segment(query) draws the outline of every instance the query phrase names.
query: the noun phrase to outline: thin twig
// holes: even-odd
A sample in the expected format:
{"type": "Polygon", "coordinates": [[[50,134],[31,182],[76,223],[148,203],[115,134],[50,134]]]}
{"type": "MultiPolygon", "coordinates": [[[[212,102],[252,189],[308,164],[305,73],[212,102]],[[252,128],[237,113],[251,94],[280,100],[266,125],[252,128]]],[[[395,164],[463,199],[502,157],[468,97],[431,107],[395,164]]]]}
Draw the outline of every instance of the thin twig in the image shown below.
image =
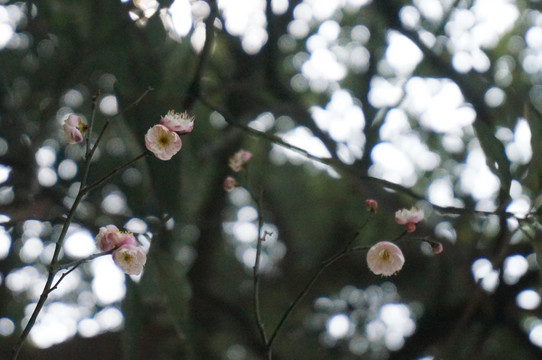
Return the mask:
{"type": "Polygon", "coordinates": [[[80,266],[81,264],[86,263],[96,258],[103,256],[112,254],[116,249],[116,248],[111,249],[111,250],[94,254],[88,256],[71,262],[57,267],[56,272],[67,269],[80,266]]]}
{"type": "Polygon", "coordinates": [[[100,179],[98,180],[94,183],[88,186],[83,188],[81,191],[85,194],[96,188],[100,186],[109,179],[117,173],[122,170],[126,168],[137,161],[138,160],[150,154],[150,152],[146,150],[147,151],[145,151],[126,163],[114,169],[100,179]]]}
{"type": "MultiPolygon", "coordinates": [[[[83,192],[81,191],[82,187],[80,189],[64,223],[64,224],[56,244],[54,253],[49,267],[49,271],[47,279],[40,297],[28,322],[20,336],[12,352],[12,359],[16,360],[22,347],[22,345],[33,327],[48,297],[55,275],[55,269],[62,246],[69,227],[75,214],[76,209],[84,196],[83,192]]],[[[84,178],[82,183],[86,182],[86,178],[84,178]]],[[[90,158],[86,160],[90,164],[90,158]]]]}
{"type": "Polygon", "coordinates": [[[476,214],[484,216],[493,215],[504,215],[508,217],[514,216],[512,213],[506,212],[503,208],[496,211],[485,211],[468,208],[461,208],[450,206],[440,206],[430,202],[423,196],[416,193],[414,191],[399,184],[382,179],[362,174],[358,170],[331,157],[319,157],[310,153],[306,150],[285,141],[276,135],[260,131],[238,122],[229,114],[224,109],[220,109],[200,95],[200,101],[207,107],[220,113],[228,124],[248,134],[285,148],[296,152],[309,159],[331,167],[340,173],[350,176],[360,180],[375,183],[384,188],[399,192],[418,200],[423,200],[429,203],[433,209],[442,214],[453,215],[465,215],[476,214]]]}
{"type": "Polygon", "coordinates": [[[359,246],[361,247],[346,248],[338,253],[334,255],[327,260],[321,263],[320,267],[297,296],[284,313],[278,323],[269,339],[267,344],[268,348],[271,348],[276,338],[276,337],[290,315],[296,307],[307,294],[310,290],[313,285],[320,276],[326,269],[337,261],[350,254],[354,252],[363,251],[369,248],[366,246],[359,246]]]}
{"type": "MultiPolygon", "coordinates": [[[[256,250],[255,263],[253,267],[253,308],[254,316],[261,340],[265,347],[266,355],[269,360],[272,358],[270,347],[267,346],[267,336],[261,316],[260,297],[259,289],[260,283],[260,265],[263,243],[268,235],[272,235],[263,229],[264,222],[261,202],[263,197],[263,192],[262,190],[257,198],[249,189],[249,193],[253,200],[256,204],[258,216],[258,234],[256,250]]],[[[248,168],[245,173],[248,181],[248,168]]]]}
{"type": "Polygon", "coordinates": [[[101,139],[109,125],[110,122],[125,113],[132,108],[138,105],[148,93],[154,90],[152,87],[148,87],[146,91],[142,92],[144,93],[138,97],[135,101],[130,104],[124,109],[120,111],[116,114],[110,117],[106,120],[94,145],[90,151],[87,155],[87,157],[92,157],[101,139]]]}
{"type": "MultiPolygon", "coordinates": [[[[109,122],[110,118],[104,125],[99,136],[91,150],[87,152],[84,161],[83,172],[79,189],[75,199],[69,211],[55,246],[54,252],[48,270],[48,275],[41,294],[29,320],[18,339],[12,351],[12,360],[16,360],[18,357],[23,344],[34,325],[49,295],[58,285],[65,276],[75,269],[75,267],[70,270],[66,273],[53,285],[54,278],[58,270],[57,266],[61,250],[68,230],[80,203],[87,193],[100,185],[116,173],[147,154],[146,152],[138,156],[126,164],[115,169],[107,175],[93,184],[87,187],[88,177],[92,158],[105,130],[109,122]]],[[[145,92],[129,106],[125,110],[137,105],[148,92],[153,89],[150,88],[145,92]]],[[[91,134],[87,132],[87,145],[88,143],[88,138],[91,134]]],[[[94,114],[95,108],[92,109],[94,114]]]]}
{"type": "Polygon", "coordinates": [[[214,23],[218,14],[218,10],[215,0],[208,2],[211,10],[209,15],[205,22],[205,40],[199,58],[199,62],[197,63],[193,78],[187,90],[185,98],[181,106],[186,110],[190,110],[193,106],[195,100],[200,96],[201,88],[201,79],[203,75],[204,68],[207,62],[207,60],[211,52],[212,45],[214,40],[214,35],[215,27],[214,23]]]}
{"type": "MultiPolygon", "coordinates": [[[[260,279],[259,269],[261,257],[262,247],[263,242],[270,233],[266,232],[258,236],[255,264],[253,268],[253,275],[254,297],[254,314],[258,328],[261,339],[263,344],[267,344],[267,337],[262,319],[261,318],[260,304],[259,287],[259,277],[260,279]]],[[[270,353],[267,348],[269,358],[270,353]]],[[[261,232],[261,226],[260,229],[261,232]]]]}
{"type": "Polygon", "coordinates": [[[97,103],[101,93],[99,90],[98,93],[92,97],[91,113],[91,117],[88,129],[87,131],[88,131],[89,136],[86,137],[86,146],[85,157],[89,157],[91,149],[90,142],[90,134],[92,134],[97,106],[97,103]]]}
{"type": "Polygon", "coordinates": [[[58,268],[56,272],[60,271],[64,269],[69,269],[68,271],[64,272],[55,284],[49,289],[49,293],[57,289],[58,286],[64,278],[82,264],[90,261],[96,258],[107,255],[111,254],[116,248],[109,251],[95,254],[89,256],[64,265],[58,268]]]}

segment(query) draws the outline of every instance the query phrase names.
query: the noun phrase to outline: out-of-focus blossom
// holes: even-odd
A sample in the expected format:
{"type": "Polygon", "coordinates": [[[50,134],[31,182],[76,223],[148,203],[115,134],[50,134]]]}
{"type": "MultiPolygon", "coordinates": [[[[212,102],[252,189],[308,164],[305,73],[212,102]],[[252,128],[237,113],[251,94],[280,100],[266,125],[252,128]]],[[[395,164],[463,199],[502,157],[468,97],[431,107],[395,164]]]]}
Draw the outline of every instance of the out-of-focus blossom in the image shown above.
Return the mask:
{"type": "Polygon", "coordinates": [[[66,143],[73,144],[82,142],[84,138],[84,134],[88,127],[85,121],[79,116],[75,114],[70,114],[64,122],[63,129],[65,137],[66,143]]]}
{"type": "Polygon", "coordinates": [[[376,200],[372,199],[367,199],[365,202],[365,206],[369,212],[374,213],[376,213],[378,208],[378,203],[376,200]]]}
{"type": "Polygon", "coordinates": [[[138,246],[128,245],[123,245],[112,253],[113,259],[116,265],[120,267],[126,274],[131,275],[138,275],[141,273],[146,262],[146,255],[145,251],[142,247],[138,246]]]}
{"type": "Polygon", "coordinates": [[[435,255],[437,255],[443,252],[444,248],[443,249],[443,244],[440,242],[433,241],[429,241],[427,242],[431,245],[432,251],[435,255]]]}
{"type": "Polygon", "coordinates": [[[136,246],[137,242],[133,234],[128,232],[122,232],[114,225],[108,225],[104,227],[101,227],[97,236],[96,237],[96,244],[100,251],[106,252],[111,250],[125,245],[130,246],[136,246]]]}
{"type": "Polygon", "coordinates": [[[146,148],[154,154],[159,160],[168,160],[182,148],[182,142],[178,134],[170,130],[163,125],[157,124],[148,130],[145,136],[145,142],[146,148]]]}
{"type": "Polygon", "coordinates": [[[233,155],[229,158],[229,165],[231,169],[235,172],[238,172],[244,169],[249,161],[251,160],[252,156],[252,154],[248,151],[244,150],[240,150],[233,155]]]}
{"type": "Polygon", "coordinates": [[[193,131],[195,117],[191,116],[186,112],[182,113],[177,113],[173,111],[175,110],[170,110],[163,118],[162,116],[160,123],[167,128],[172,131],[177,132],[181,134],[189,133],[193,131]]]}
{"type": "Polygon", "coordinates": [[[116,247],[118,243],[118,240],[120,233],[119,229],[114,225],[109,225],[100,228],[98,233],[95,239],[96,240],[96,244],[99,250],[104,252],[109,251],[116,247]]]}
{"type": "Polygon", "coordinates": [[[404,209],[398,210],[395,214],[395,220],[398,224],[405,225],[407,232],[411,232],[415,231],[417,223],[424,219],[424,213],[423,209],[420,209],[416,207],[412,207],[410,210],[404,209]]]}
{"type": "Polygon", "coordinates": [[[390,276],[400,271],[403,266],[405,259],[401,250],[398,246],[388,241],[381,241],[371,247],[367,254],[367,263],[370,270],[377,275],[390,276]]]}
{"type": "Polygon", "coordinates": [[[239,185],[238,181],[234,178],[230,176],[228,176],[224,181],[223,186],[224,190],[228,192],[232,191],[233,189],[239,185]]]}

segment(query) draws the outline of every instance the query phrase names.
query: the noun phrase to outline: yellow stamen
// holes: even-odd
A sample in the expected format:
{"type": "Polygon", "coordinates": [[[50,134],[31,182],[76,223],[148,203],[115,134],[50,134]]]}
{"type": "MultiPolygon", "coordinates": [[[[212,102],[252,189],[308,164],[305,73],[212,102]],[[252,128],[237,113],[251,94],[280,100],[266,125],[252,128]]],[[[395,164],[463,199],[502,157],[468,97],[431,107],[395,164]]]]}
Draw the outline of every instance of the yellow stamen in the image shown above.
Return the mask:
{"type": "Polygon", "coordinates": [[[167,146],[169,143],[169,139],[167,135],[162,135],[164,136],[160,136],[158,140],[158,143],[163,146],[167,146]]]}
{"type": "Polygon", "coordinates": [[[379,256],[382,261],[388,261],[390,257],[390,255],[388,251],[386,250],[382,250],[379,255],[379,256]]]}

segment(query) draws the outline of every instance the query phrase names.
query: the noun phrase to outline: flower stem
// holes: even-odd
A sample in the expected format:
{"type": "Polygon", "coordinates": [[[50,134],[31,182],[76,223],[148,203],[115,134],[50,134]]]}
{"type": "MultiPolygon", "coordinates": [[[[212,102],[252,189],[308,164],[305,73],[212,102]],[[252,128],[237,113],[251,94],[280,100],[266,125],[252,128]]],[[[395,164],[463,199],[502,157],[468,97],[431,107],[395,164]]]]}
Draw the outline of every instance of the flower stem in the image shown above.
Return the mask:
{"type": "MultiPolygon", "coordinates": [[[[47,279],[39,299],[30,318],[13,349],[12,355],[12,359],[16,360],[22,347],[22,345],[33,327],[46,301],[51,290],[53,281],[56,273],[55,269],[62,246],[69,227],[75,214],[76,210],[84,195],[81,186],[79,191],[65,221],[55,247],[53,256],[49,266],[49,270],[47,279]]],[[[90,164],[90,159],[85,160],[90,164]]],[[[82,180],[85,182],[86,178],[82,180]]]]}
{"type": "Polygon", "coordinates": [[[150,154],[149,150],[144,152],[140,154],[131,160],[116,168],[111,171],[100,179],[95,182],[87,187],[84,187],[82,191],[86,194],[87,193],[96,188],[100,186],[117,173],[122,170],[123,170],[140,159],[150,154]]]}
{"type": "MultiPolygon", "coordinates": [[[[359,230],[355,235],[352,240],[349,241],[344,249],[322,262],[320,267],[310,279],[305,286],[286,310],[278,323],[269,339],[267,346],[270,349],[274,342],[280,330],[290,315],[296,307],[304,298],[321,275],[326,269],[337,261],[350,254],[358,251],[367,250],[368,246],[350,247],[353,242],[359,233],[359,230]]],[[[367,224],[367,220],[362,226],[363,227],[367,224]]]]}
{"type": "MultiPolygon", "coordinates": [[[[266,237],[272,234],[266,231],[263,231],[264,220],[263,220],[261,200],[263,197],[262,191],[257,198],[249,189],[250,195],[256,203],[258,215],[258,237],[257,241],[255,263],[253,267],[253,304],[254,306],[253,311],[261,340],[265,347],[266,355],[269,360],[271,359],[271,349],[267,345],[268,341],[261,315],[259,286],[260,284],[260,273],[259,273],[262,250],[263,243],[266,237]]],[[[247,176],[247,182],[248,180],[248,174],[247,176]]]]}
{"type": "MultiPolygon", "coordinates": [[[[57,282],[53,285],[54,278],[59,269],[57,266],[61,250],[70,225],[75,215],[77,208],[87,193],[101,185],[119,171],[125,168],[134,162],[148,154],[148,152],[144,152],[125,164],[115,169],[105,176],[93,184],[87,186],[88,177],[90,170],[91,161],[97,147],[101,140],[110,120],[120,115],[122,112],[120,112],[106,121],[93,147],[91,149],[89,140],[90,134],[90,130],[87,136],[87,148],[86,155],[84,160],[83,173],[79,190],[69,211],[55,246],[54,252],[48,268],[48,276],[38,301],[31,315],[29,320],[19,337],[12,351],[12,360],[16,360],[18,357],[23,344],[36,322],[37,318],[43,307],[50,293],[55,290],[63,278],[84,262],[88,261],[104,254],[96,254],[95,256],[75,262],[71,269],[64,273],[57,282]]],[[[153,88],[149,88],[137,99],[123,111],[124,112],[132,107],[137,105],[153,88]]],[[[93,123],[96,109],[95,105],[96,99],[94,99],[92,113],[91,124],[93,123]]]]}

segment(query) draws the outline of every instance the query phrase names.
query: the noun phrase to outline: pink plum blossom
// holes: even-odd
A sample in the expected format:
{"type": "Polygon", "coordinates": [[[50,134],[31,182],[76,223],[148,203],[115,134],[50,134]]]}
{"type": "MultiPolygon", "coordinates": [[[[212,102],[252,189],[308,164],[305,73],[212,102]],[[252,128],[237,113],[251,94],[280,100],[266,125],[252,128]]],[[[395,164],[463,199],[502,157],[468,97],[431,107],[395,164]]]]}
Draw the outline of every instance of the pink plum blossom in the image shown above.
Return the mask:
{"type": "Polygon", "coordinates": [[[157,124],[148,130],[145,136],[145,142],[146,148],[154,154],[159,160],[168,160],[180,150],[182,146],[182,142],[178,134],[170,130],[163,125],[157,124]]]}
{"type": "Polygon", "coordinates": [[[240,150],[237,152],[229,158],[229,164],[230,168],[235,172],[238,172],[244,169],[249,161],[251,160],[252,156],[252,154],[248,151],[244,150],[240,150]]]}
{"type": "Polygon", "coordinates": [[[104,227],[101,227],[97,236],[96,237],[96,244],[100,251],[106,252],[125,245],[132,246],[136,246],[137,242],[133,234],[128,232],[122,232],[114,225],[108,225],[104,227]]]}
{"type": "Polygon", "coordinates": [[[369,212],[374,213],[376,213],[378,208],[378,203],[376,200],[372,199],[367,199],[365,202],[365,206],[369,212]]]}
{"type": "Polygon", "coordinates": [[[395,214],[395,220],[398,224],[405,225],[407,232],[411,232],[415,231],[417,223],[424,219],[424,213],[423,209],[420,209],[416,207],[412,207],[410,210],[404,209],[398,210],[395,214]]]}
{"type": "Polygon", "coordinates": [[[228,176],[224,181],[223,186],[224,190],[228,192],[232,191],[233,189],[239,185],[238,181],[234,178],[230,176],[228,176]]]}
{"type": "Polygon", "coordinates": [[[75,114],[70,114],[64,122],[63,129],[65,137],[66,143],[73,144],[82,142],[84,138],[84,134],[88,127],[85,121],[79,116],[75,114]]]}
{"type": "Polygon", "coordinates": [[[138,275],[141,273],[146,262],[146,253],[144,249],[139,246],[127,245],[123,245],[113,252],[113,259],[116,265],[120,267],[126,274],[131,275],[138,275]]]}
{"type": "Polygon", "coordinates": [[[195,117],[191,116],[186,112],[182,113],[177,113],[173,111],[175,110],[170,110],[165,116],[161,118],[160,124],[166,127],[171,131],[180,133],[181,134],[189,133],[193,131],[195,117]]]}
{"type": "Polygon", "coordinates": [[[381,241],[371,247],[367,254],[367,263],[370,270],[376,275],[389,276],[393,275],[402,269],[405,259],[401,250],[398,246],[391,242],[387,241],[381,241]]]}

